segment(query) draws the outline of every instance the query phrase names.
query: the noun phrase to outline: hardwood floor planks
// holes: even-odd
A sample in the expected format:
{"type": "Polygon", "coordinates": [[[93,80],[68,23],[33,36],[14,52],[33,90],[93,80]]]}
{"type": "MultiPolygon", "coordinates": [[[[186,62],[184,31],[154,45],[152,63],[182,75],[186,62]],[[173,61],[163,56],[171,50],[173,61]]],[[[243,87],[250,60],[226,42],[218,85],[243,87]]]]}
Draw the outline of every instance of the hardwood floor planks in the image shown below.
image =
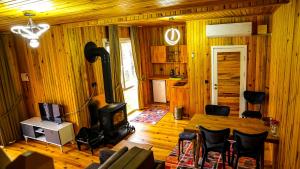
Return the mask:
{"type": "MultiPolygon", "coordinates": [[[[16,158],[19,155],[27,151],[35,151],[44,154],[53,158],[55,163],[55,169],[79,169],[87,167],[90,164],[94,162],[100,162],[98,157],[100,149],[104,148],[104,146],[94,151],[94,155],[91,155],[91,152],[86,148],[84,146],[82,151],[78,151],[76,144],[68,144],[64,147],[64,151],[65,152],[61,153],[59,147],[32,140],[29,140],[27,144],[23,141],[19,141],[11,145],[4,148],[5,151],[9,156],[12,159],[16,158]]],[[[168,155],[177,144],[178,134],[183,131],[184,126],[188,124],[189,120],[174,120],[172,113],[167,113],[156,125],[137,123],[130,123],[136,127],[136,132],[126,138],[130,141],[140,143],[144,143],[148,144],[153,145],[152,151],[154,152],[155,159],[160,160],[165,160],[168,155]]],[[[136,115],[137,111],[129,116],[129,120],[136,115]]]]}

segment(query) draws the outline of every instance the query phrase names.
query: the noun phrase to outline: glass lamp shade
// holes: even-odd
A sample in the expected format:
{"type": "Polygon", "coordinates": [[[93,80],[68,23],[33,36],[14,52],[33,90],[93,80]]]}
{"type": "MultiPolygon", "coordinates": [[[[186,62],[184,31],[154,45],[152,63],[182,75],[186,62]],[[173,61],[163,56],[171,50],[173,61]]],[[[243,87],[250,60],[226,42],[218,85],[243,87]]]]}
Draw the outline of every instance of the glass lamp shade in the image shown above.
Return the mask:
{"type": "Polygon", "coordinates": [[[31,39],[29,45],[33,48],[37,48],[39,45],[39,41],[36,39],[31,39]]]}

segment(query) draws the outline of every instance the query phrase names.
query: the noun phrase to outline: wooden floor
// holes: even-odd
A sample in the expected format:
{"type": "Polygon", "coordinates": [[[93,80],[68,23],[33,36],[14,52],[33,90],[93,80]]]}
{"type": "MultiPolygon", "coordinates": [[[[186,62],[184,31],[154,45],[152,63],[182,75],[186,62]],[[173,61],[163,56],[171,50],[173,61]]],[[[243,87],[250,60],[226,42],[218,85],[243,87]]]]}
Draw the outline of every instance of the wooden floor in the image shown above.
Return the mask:
{"type": "MultiPolygon", "coordinates": [[[[176,145],[179,133],[183,130],[184,126],[188,123],[188,120],[180,120],[176,121],[171,113],[167,113],[156,125],[143,124],[139,123],[131,123],[136,127],[136,132],[128,137],[127,139],[133,142],[141,143],[145,143],[153,145],[152,149],[154,152],[155,159],[164,160],[176,145]]],[[[95,151],[94,155],[91,155],[90,151],[86,149],[82,151],[78,151],[76,145],[69,144],[64,147],[64,153],[62,153],[58,147],[40,142],[31,140],[27,144],[23,141],[19,141],[11,145],[4,148],[4,149],[11,159],[13,159],[24,152],[29,150],[38,152],[49,156],[54,159],[56,169],[81,169],[86,167],[93,162],[99,162],[98,155],[99,150],[95,151]]],[[[128,117],[130,120],[137,112],[136,112],[128,117]]]]}
{"type": "MultiPolygon", "coordinates": [[[[160,160],[165,160],[168,155],[175,146],[176,146],[178,138],[178,134],[183,131],[184,126],[188,124],[189,120],[174,120],[172,113],[168,113],[155,125],[146,124],[140,123],[130,123],[136,127],[136,132],[126,138],[127,140],[138,143],[144,143],[152,145],[154,153],[155,159],[160,160]]],[[[44,144],[46,143],[30,140],[29,140],[27,144],[23,141],[19,141],[11,145],[4,148],[5,152],[8,154],[11,159],[13,159],[24,152],[29,150],[38,152],[54,158],[55,168],[58,169],[81,169],[86,167],[93,162],[99,162],[99,157],[98,159],[99,151],[105,147],[98,148],[100,149],[94,151],[94,155],[93,156],[89,150],[83,148],[83,151],[78,151],[75,144],[67,144],[64,148],[64,152],[62,153],[59,148],[60,147],[44,144]]],[[[134,112],[133,114],[129,115],[128,120],[132,119],[138,112],[134,112]]],[[[266,164],[265,161],[265,168],[267,169],[271,168],[270,163],[266,164]]]]}

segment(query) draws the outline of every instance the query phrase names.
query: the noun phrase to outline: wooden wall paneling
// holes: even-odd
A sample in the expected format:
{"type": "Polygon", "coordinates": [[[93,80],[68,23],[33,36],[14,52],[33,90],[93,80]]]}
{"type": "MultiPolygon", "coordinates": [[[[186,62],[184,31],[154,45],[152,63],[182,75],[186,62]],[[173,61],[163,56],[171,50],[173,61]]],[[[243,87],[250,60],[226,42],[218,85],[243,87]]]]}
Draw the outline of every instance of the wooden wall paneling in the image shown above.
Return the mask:
{"type": "Polygon", "coordinates": [[[299,144],[300,140],[299,130],[300,126],[300,117],[299,110],[300,106],[299,90],[300,82],[299,77],[300,71],[299,67],[300,67],[300,22],[299,18],[300,8],[300,0],[293,0],[288,4],[283,6],[276,11],[273,16],[273,20],[271,46],[271,62],[270,71],[271,69],[270,78],[270,92],[269,115],[280,121],[280,128],[279,132],[280,142],[276,168],[300,168],[300,155],[299,157],[300,148],[299,144]]]}
{"type": "Polygon", "coordinates": [[[0,80],[1,87],[0,92],[0,101],[1,99],[0,108],[0,125],[2,140],[0,141],[2,145],[6,145],[10,142],[12,142],[17,139],[21,137],[21,134],[19,128],[19,122],[27,118],[26,108],[24,104],[23,94],[20,80],[20,76],[18,68],[18,64],[16,55],[14,39],[12,35],[8,34],[0,34],[0,80]]]}
{"type": "Polygon", "coordinates": [[[153,68],[151,64],[150,38],[149,29],[148,27],[139,27],[138,31],[140,47],[141,57],[142,69],[143,83],[144,101],[144,105],[146,106],[150,104],[151,104],[153,96],[152,95],[152,89],[150,84],[151,82],[152,81],[148,79],[148,77],[153,76],[153,68]]]}
{"type": "MultiPolygon", "coordinates": [[[[207,24],[217,24],[241,22],[249,21],[253,22],[253,27],[256,27],[257,23],[266,24],[270,24],[270,16],[252,16],[248,17],[238,17],[206,20],[188,21],[187,24],[187,39],[189,66],[188,70],[191,94],[191,110],[195,113],[200,113],[204,112],[204,106],[210,102],[211,86],[210,84],[211,78],[211,69],[210,71],[211,63],[211,46],[232,45],[248,45],[247,80],[247,90],[256,90],[268,92],[268,88],[266,80],[267,74],[269,73],[267,60],[268,60],[270,54],[268,51],[270,36],[263,36],[235,37],[207,38],[205,34],[205,29],[207,24]],[[192,53],[194,53],[195,58],[192,58],[192,53]],[[210,83],[205,84],[206,79],[210,83]]],[[[267,112],[266,106],[263,107],[264,113],[267,112]]]]}
{"type": "MultiPolygon", "coordinates": [[[[20,119],[25,119],[29,116],[28,115],[26,111],[26,107],[24,101],[23,97],[22,99],[23,93],[22,88],[20,80],[19,67],[19,63],[17,57],[15,48],[16,46],[14,39],[15,38],[11,35],[0,35],[2,39],[4,45],[4,49],[6,53],[8,61],[10,73],[11,75],[11,80],[12,84],[9,85],[12,86],[15,91],[16,94],[15,99],[21,97],[20,101],[17,107],[18,107],[18,110],[22,113],[18,114],[20,115],[20,119]]],[[[15,101],[17,100],[12,100],[15,101]]]]}
{"type": "Polygon", "coordinates": [[[66,31],[68,32],[67,36],[71,39],[66,43],[69,43],[70,51],[71,65],[72,65],[74,80],[74,88],[76,92],[75,96],[76,110],[76,114],[78,117],[79,122],[78,120],[79,127],[86,126],[88,126],[89,122],[89,113],[86,107],[82,109],[83,104],[84,104],[89,96],[90,96],[89,89],[87,70],[87,65],[83,54],[84,44],[83,38],[83,33],[81,28],[76,28],[66,31]]]}
{"type": "MultiPolygon", "coordinates": [[[[18,51],[18,59],[24,63],[20,65],[20,72],[29,73],[30,81],[22,83],[26,98],[26,102],[29,106],[30,116],[39,116],[39,111],[37,103],[42,102],[58,103],[64,105],[67,120],[73,122],[75,126],[75,131],[77,131],[80,127],[89,125],[89,113],[87,107],[83,107],[86,102],[93,91],[91,84],[96,81],[97,85],[95,94],[103,107],[104,101],[104,93],[101,58],[92,64],[89,63],[85,60],[83,50],[86,43],[90,41],[94,42],[99,46],[103,46],[102,38],[107,38],[105,27],[99,26],[76,28],[70,28],[63,25],[61,26],[54,26],[40,38],[40,47],[36,49],[33,49],[29,47],[24,39],[19,37],[16,38],[16,43],[20,51],[18,51]]],[[[129,31],[128,27],[121,27],[119,32],[120,32],[122,38],[129,38],[129,31]]]]}
{"type": "Polygon", "coordinates": [[[118,32],[119,34],[119,38],[130,38],[130,34],[129,27],[125,26],[119,26],[118,30],[119,28],[118,32]]]}

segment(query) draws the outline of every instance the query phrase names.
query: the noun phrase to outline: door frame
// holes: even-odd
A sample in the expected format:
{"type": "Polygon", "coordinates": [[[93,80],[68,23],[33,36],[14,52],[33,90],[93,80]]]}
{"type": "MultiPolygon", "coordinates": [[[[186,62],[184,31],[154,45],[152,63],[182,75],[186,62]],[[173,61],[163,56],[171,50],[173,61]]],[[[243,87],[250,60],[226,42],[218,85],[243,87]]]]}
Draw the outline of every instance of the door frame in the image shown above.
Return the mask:
{"type": "Polygon", "coordinates": [[[218,84],[218,80],[217,73],[218,72],[217,65],[217,54],[220,52],[240,52],[240,87],[239,116],[241,117],[242,114],[245,110],[246,101],[245,100],[243,94],[244,91],[246,91],[247,75],[247,45],[227,45],[225,46],[211,46],[211,82],[212,80],[211,87],[211,103],[213,104],[217,104],[218,94],[218,89],[214,89],[216,83],[217,84],[218,84]]]}

